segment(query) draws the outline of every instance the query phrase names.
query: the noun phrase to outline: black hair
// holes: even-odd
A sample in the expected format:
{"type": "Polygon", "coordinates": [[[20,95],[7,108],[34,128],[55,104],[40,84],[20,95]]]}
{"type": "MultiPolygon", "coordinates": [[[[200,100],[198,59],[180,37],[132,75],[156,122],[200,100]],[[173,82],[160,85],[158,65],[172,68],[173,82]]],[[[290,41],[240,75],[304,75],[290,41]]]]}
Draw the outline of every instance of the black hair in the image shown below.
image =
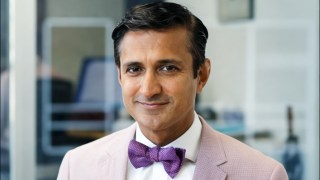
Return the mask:
{"type": "Polygon", "coordinates": [[[148,4],[135,6],[128,11],[120,22],[113,31],[112,36],[114,43],[114,50],[115,62],[118,67],[120,67],[120,53],[119,46],[124,36],[128,31],[149,30],[160,30],[172,28],[180,26],[185,27],[188,33],[190,38],[188,47],[192,56],[193,60],[193,64],[194,78],[196,78],[199,67],[204,63],[205,59],[205,49],[208,37],[208,33],[207,29],[204,25],[201,20],[194,15],[185,7],[175,3],[165,2],[155,2],[148,4]]]}

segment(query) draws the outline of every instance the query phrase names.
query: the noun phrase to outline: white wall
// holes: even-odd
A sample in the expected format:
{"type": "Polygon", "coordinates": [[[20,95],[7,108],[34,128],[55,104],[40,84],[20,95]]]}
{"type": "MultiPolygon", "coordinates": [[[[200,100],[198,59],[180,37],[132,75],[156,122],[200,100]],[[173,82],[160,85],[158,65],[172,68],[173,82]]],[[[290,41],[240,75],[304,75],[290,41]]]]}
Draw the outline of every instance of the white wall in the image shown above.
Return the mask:
{"type": "Polygon", "coordinates": [[[218,18],[218,0],[213,1],[211,0],[168,0],[171,2],[175,2],[184,5],[192,12],[202,20],[209,30],[209,37],[206,56],[213,60],[212,75],[207,86],[204,91],[203,96],[206,96],[207,104],[211,101],[218,101],[222,98],[223,101],[231,101],[228,99],[233,99],[237,105],[244,97],[245,82],[244,79],[245,73],[243,65],[239,65],[245,62],[246,56],[244,47],[246,43],[246,33],[241,28],[245,28],[265,21],[272,22],[280,22],[293,21],[297,20],[301,21],[305,20],[316,24],[317,30],[319,33],[319,18],[318,14],[319,10],[319,0],[313,0],[302,1],[298,0],[259,0],[255,1],[254,20],[241,23],[227,24],[220,24],[218,18]],[[224,87],[229,90],[227,91],[221,92],[224,87]],[[231,81],[233,88],[231,88],[231,81]]]}

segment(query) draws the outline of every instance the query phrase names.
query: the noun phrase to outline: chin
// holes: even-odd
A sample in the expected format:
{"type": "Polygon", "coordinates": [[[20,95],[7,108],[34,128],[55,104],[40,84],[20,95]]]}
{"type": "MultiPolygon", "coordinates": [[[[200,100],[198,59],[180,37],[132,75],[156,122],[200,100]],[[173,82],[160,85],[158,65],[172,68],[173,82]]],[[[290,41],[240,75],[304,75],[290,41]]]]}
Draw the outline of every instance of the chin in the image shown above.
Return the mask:
{"type": "Polygon", "coordinates": [[[168,122],[164,122],[161,118],[148,118],[144,117],[146,118],[142,118],[142,120],[136,120],[138,123],[141,129],[142,128],[143,128],[154,131],[164,130],[168,124],[168,122]],[[144,127],[141,127],[142,126],[144,127]]]}

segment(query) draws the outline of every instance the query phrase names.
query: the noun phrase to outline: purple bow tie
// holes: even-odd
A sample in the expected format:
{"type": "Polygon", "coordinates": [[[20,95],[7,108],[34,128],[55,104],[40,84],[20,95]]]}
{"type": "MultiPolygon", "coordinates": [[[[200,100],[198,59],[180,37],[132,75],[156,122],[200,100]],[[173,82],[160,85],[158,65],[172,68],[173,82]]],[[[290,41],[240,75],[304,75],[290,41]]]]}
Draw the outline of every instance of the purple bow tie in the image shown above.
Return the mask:
{"type": "Polygon", "coordinates": [[[145,167],[149,166],[155,162],[162,162],[165,170],[170,177],[173,178],[177,175],[182,165],[182,162],[185,156],[186,149],[185,151],[185,149],[169,147],[167,148],[161,148],[158,146],[151,148],[134,140],[131,140],[128,151],[129,158],[132,164],[135,168],[145,167]]]}

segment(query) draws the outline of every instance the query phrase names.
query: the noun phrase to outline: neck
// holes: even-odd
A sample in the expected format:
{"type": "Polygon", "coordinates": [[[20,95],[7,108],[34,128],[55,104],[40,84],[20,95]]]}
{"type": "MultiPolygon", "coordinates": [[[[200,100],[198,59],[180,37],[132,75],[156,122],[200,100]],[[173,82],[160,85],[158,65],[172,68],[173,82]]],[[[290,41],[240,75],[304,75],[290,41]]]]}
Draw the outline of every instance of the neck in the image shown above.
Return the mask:
{"type": "Polygon", "coordinates": [[[180,124],[178,124],[168,129],[155,131],[145,128],[139,124],[140,129],[144,136],[150,140],[150,141],[158,146],[164,146],[172,142],[177,139],[187,131],[191,126],[193,122],[194,118],[193,117],[186,121],[184,126],[180,126],[180,124]]]}

